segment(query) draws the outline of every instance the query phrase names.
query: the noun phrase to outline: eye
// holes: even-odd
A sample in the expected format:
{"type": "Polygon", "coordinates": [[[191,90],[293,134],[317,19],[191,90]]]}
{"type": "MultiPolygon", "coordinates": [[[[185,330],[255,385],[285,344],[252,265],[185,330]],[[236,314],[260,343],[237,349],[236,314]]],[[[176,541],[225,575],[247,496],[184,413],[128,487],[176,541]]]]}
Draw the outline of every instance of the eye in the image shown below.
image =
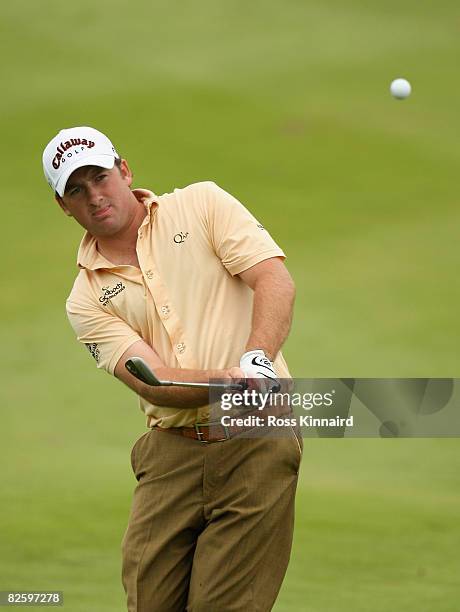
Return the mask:
{"type": "Polygon", "coordinates": [[[69,195],[72,197],[78,194],[80,190],[80,187],[74,187],[69,191],[69,195]]]}
{"type": "Polygon", "coordinates": [[[96,177],[96,182],[100,182],[101,181],[105,178],[106,178],[107,175],[104,173],[100,174],[99,173],[96,177]]]}

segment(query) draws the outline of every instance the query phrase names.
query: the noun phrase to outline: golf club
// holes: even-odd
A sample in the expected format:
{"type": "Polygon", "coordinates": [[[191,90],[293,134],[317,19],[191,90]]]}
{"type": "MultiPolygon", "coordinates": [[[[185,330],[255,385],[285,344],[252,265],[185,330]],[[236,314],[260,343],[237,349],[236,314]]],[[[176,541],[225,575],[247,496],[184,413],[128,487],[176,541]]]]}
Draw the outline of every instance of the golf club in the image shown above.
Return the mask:
{"type": "Polygon", "coordinates": [[[141,357],[133,357],[126,361],[125,366],[128,371],[139,380],[151,386],[175,386],[199,388],[219,389],[222,390],[243,391],[246,387],[242,384],[234,383],[202,383],[159,380],[146,362],[141,357]]]}

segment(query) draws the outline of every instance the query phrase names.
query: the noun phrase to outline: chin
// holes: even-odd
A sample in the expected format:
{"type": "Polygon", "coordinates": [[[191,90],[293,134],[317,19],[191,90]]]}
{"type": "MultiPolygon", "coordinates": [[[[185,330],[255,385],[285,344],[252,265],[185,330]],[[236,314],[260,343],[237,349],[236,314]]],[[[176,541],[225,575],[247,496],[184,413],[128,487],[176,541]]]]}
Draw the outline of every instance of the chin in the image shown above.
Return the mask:
{"type": "Polygon", "coordinates": [[[119,228],[113,226],[109,224],[102,225],[104,226],[98,225],[88,232],[95,237],[109,237],[115,235],[119,232],[119,228]]]}

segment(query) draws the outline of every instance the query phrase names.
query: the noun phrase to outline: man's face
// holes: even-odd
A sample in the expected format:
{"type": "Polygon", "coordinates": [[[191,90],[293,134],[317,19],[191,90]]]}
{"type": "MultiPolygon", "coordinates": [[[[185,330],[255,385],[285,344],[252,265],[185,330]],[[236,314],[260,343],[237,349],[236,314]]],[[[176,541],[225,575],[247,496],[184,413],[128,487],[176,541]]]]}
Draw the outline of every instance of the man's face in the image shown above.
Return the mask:
{"type": "Polygon", "coordinates": [[[68,179],[63,197],[56,197],[59,204],[66,214],[72,217],[92,235],[96,237],[112,236],[123,230],[131,221],[138,204],[130,189],[132,181],[132,175],[125,160],[122,160],[120,168],[115,166],[109,170],[95,166],[85,166],[74,171],[68,179]]]}

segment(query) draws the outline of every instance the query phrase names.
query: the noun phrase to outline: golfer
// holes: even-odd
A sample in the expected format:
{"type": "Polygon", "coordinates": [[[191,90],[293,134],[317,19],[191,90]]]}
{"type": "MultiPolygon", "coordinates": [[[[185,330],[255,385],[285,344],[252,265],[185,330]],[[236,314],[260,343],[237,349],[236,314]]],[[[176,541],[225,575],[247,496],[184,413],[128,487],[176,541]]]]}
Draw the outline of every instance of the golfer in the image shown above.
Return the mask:
{"type": "Polygon", "coordinates": [[[303,445],[297,430],[291,427],[286,435],[245,437],[244,427],[213,427],[207,389],[150,387],[130,374],[124,365],[132,356],[142,357],[161,379],[202,382],[217,378],[228,380],[289,378],[289,372],[280,350],[290,330],[295,288],[283,262],[284,254],[265,229],[238,200],[212,182],[199,182],[159,196],[146,189],[131,189],[133,176],[126,160],[121,158],[106,135],[90,127],[76,127],[60,131],[47,145],[43,154],[44,173],[62,210],[86,230],[78,252],[78,274],[67,302],[67,314],[79,341],[84,343],[98,366],[128,385],[138,395],[148,429],[132,447],[131,464],[137,482],[127,528],[122,541],[122,577],[129,612],[265,612],[272,609],[287,569],[292,543],[295,495],[303,445]]]}

